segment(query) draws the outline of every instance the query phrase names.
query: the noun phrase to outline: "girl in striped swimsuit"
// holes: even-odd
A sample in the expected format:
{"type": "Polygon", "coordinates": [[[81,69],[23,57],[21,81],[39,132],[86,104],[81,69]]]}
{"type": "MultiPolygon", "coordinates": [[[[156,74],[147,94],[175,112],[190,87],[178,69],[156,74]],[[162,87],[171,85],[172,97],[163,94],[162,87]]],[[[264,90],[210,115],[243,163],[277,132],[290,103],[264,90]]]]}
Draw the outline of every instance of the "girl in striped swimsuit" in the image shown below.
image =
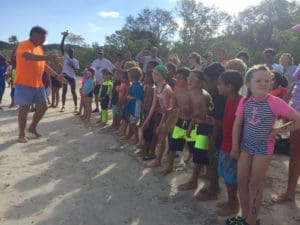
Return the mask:
{"type": "MultiPolygon", "coordinates": [[[[231,156],[238,159],[238,185],[241,210],[241,217],[238,217],[238,223],[233,224],[243,224],[256,225],[259,212],[262,200],[264,182],[267,170],[273,155],[275,138],[280,132],[294,130],[300,128],[300,115],[281,99],[272,95],[268,94],[271,86],[271,74],[268,68],[262,65],[256,65],[251,68],[246,75],[246,85],[248,89],[246,98],[242,98],[239,103],[233,128],[233,135],[231,156]],[[275,129],[274,124],[279,115],[287,118],[291,121],[275,129]]],[[[232,218],[225,222],[233,222],[232,218]]]]}

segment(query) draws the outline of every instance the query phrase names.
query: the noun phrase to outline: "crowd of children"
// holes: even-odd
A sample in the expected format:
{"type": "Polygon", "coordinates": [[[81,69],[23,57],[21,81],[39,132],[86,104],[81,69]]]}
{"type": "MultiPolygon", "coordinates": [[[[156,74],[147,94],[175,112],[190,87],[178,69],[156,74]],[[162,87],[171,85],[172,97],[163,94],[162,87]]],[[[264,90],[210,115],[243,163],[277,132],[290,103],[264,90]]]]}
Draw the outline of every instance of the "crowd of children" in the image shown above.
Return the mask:
{"type": "MultiPolygon", "coordinates": [[[[146,167],[158,167],[162,165],[162,158],[167,149],[168,163],[161,172],[165,175],[173,171],[174,161],[178,156],[178,152],[182,152],[186,146],[189,153],[187,162],[191,157],[194,165],[191,176],[185,183],[178,185],[180,191],[197,189],[199,176],[204,172],[209,181],[207,186],[202,188],[195,196],[200,201],[216,200],[220,191],[219,177],[224,180],[227,194],[227,200],[217,204],[216,214],[226,217],[238,214],[241,208],[240,216],[228,218],[226,224],[236,225],[259,224],[258,217],[262,200],[264,179],[274,151],[274,145],[276,136],[283,132],[294,131],[300,128],[300,114],[288,105],[293,85],[289,83],[283,73],[285,69],[271,60],[274,55],[273,50],[268,49],[264,51],[265,64],[248,67],[249,56],[244,52],[238,54],[238,58],[227,61],[223,48],[217,51],[223,56],[218,62],[212,62],[201,65],[200,54],[195,52],[191,53],[189,59],[190,67],[179,67],[180,60],[177,55],[172,55],[171,60],[164,65],[157,61],[148,61],[144,72],[136,61],[123,62],[118,58],[116,69],[103,68],[102,73],[103,82],[98,92],[95,92],[95,70],[92,66],[84,70],[80,92],[81,100],[78,114],[83,122],[90,122],[92,111],[92,101],[95,94],[98,98],[101,106],[99,127],[107,127],[111,108],[112,122],[110,127],[119,137],[120,141],[130,140],[140,149],[136,156],[143,158],[146,167]],[[285,118],[284,123],[277,127],[273,127],[278,117],[285,118]]],[[[57,108],[58,97],[54,94],[52,105],[57,108]]],[[[213,52],[204,55],[211,58],[213,52]]],[[[296,84],[299,77],[294,77],[296,84]]]]}

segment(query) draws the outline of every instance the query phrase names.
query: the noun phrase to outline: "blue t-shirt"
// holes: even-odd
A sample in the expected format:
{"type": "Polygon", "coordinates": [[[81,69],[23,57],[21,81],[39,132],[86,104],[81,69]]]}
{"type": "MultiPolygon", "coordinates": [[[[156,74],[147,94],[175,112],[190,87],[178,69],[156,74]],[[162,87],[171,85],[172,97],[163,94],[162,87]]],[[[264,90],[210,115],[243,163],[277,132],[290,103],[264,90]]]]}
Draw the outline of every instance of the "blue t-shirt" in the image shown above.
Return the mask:
{"type": "Polygon", "coordinates": [[[138,82],[133,82],[131,86],[129,92],[129,96],[136,98],[131,100],[130,100],[128,104],[128,111],[130,115],[134,116],[138,116],[141,109],[141,102],[143,98],[144,93],[142,85],[138,82]]]}

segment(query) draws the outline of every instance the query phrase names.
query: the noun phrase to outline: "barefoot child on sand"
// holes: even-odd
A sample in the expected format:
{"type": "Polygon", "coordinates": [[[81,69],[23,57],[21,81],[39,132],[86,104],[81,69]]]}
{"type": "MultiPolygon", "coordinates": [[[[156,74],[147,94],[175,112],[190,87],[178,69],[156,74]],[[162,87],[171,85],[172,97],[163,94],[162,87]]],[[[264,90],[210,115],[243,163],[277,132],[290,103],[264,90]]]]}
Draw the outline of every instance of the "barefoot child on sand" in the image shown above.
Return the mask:
{"type": "Polygon", "coordinates": [[[108,118],[108,110],[110,98],[110,96],[112,89],[112,83],[111,79],[112,73],[111,69],[105,68],[102,70],[103,82],[100,89],[98,97],[101,104],[101,121],[99,125],[101,127],[105,126],[107,124],[108,118]]]}
{"type": "Polygon", "coordinates": [[[220,149],[222,136],[221,133],[221,124],[223,117],[226,97],[220,95],[217,87],[218,83],[218,79],[221,73],[225,71],[224,67],[219,63],[213,63],[204,69],[205,79],[207,82],[207,90],[210,95],[212,99],[213,105],[212,109],[209,113],[209,116],[213,117],[213,119],[217,121],[213,125],[212,129],[209,134],[209,140],[208,153],[209,159],[208,172],[209,182],[208,186],[203,188],[197,193],[196,198],[201,201],[213,200],[216,199],[220,191],[218,179],[218,153],[220,149]]]}
{"type": "Polygon", "coordinates": [[[230,156],[230,152],[232,148],[232,129],[235,117],[235,113],[240,100],[243,97],[238,93],[243,84],[242,74],[235,70],[229,70],[222,73],[219,79],[218,89],[220,94],[227,97],[225,105],[223,121],[222,122],[222,138],[221,149],[219,153],[218,166],[218,173],[219,177],[223,178],[226,186],[227,192],[227,201],[223,202],[219,202],[217,205],[218,208],[216,212],[219,216],[227,216],[237,214],[239,210],[239,202],[237,194],[237,160],[230,156]]]}
{"type": "Polygon", "coordinates": [[[236,217],[228,219],[225,223],[230,224],[234,221],[238,224],[243,224],[255,225],[258,217],[263,197],[263,190],[264,182],[267,170],[273,155],[274,149],[275,137],[281,132],[293,131],[300,128],[300,114],[294,110],[280,98],[270,95],[269,92],[271,85],[271,74],[268,68],[263,65],[255,65],[247,72],[245,81],[248,88],[247,97],[242,99],[239,103],[233,127],[232,149],[230,153],[232,157],[238,159],[238,190],[241,207],[241,217],[236,217]],[[286,117],[291,121],[279,127],[273,127],[278,116],[286,117]]]}
{"type": "Polygon", "coordinates": [[[192,145],[193,162],[194,162],[193,170],[191,178],[187,182],[180,185],[178,187],[179,190],[187,190],[196,189],[198,186],[198,179],[202,166],[208,164],[208,133],[212,127],[205,123],[206,117],[211,106],[211,98],[207,91],[203,90],[206,83],[204,77],[204,73],[198,70],[194,70],[190,72],[188,79],[189,94],[191,101],[191,107],[190,107],[192,120],[189,126],[187,133],[188,141],[191,141],[192,145]]]}
{"type": "Polygon", "coordinates": [[[95,77],[95,70],[92,68],[88,68],[86,74],[86,79],[84,84],[83,91],[84,96],[83,97],[84,113],[81,120],[89,122],[91,117],[92,109],[92,101],[94,92],[95,84],[94,75],[95,77]]]}
{"type": "Polygon", "coordinates": [[[85,68],[82,73],[83,75],[82,79],[81,86],[79,89],[80,97],[80,102],[79,109],[78,113],[77,113],[74,115],[82,116],[82,112],[84,107],[84,86],[86,81],[88,77],[88,68],[85,68]]]}
{"type": "MultiPolygon", "coordinates": [[[[170,145],[169,147],[170,151],[168,155],[169,159],[169,162],[166,168],[161,172],[165,175],[173,171],[173,166],[177,151],[183,151],[186,141],[186,131],[189,126],[190,121],[191,117],[191,97],[188,88],[188,83],[187,79],[190,73],[190,69],[184,67],[177,70],[175,77],[177,86],[176,90],[173,95],[173,106],[168,110],[176,116],[170,141],[170,145]]],[[[169,117],[172,116],[169,112],[169,117]]]]}
{"type": "Polygon", "coordinates": [[[138,67],[133,67],[128,70],[129,79],[131,83],[130,89],[127,98],[128,103],[129,121],[129,132],[125,138],[123,139],[125,140],[129,140],[133,135],[133,142],[134,144],[138,143],[138,129],[137,124],[139,120],[141,109],[142,101],[144,93],[141,83],[139,81],[142,77],[142,70],[138,67]]]}
{"type": "Polygon", "coordinates": [[[111,106],[113,119],[112,117],[112,123],[110,127],[111,128],[114,130],[116,130],[119,128],[120,122],[118,114],[117,115],[116,105],[118,101],[118,92],[117,90],[121,83],[122,70],[117,69],[115,71],[114,69],[113,80],[113,84],[111,96],[111,106]]]}
{"type": "MultiPolygon", "coordinates": [[[[171,99],[173,92],[170,86],[166,82],[167,74],[167,70],[165,66],[161,65],[157,65],[153,70],[152,74],[153,80],[156,85],[154,91],[153,99],[150,111],[143,125],[145,130],[150,125],[151,119],[156,119],[152,122],[155,122],[152,129],[156,129],[155,134],[159,136],[160,132],[159,131],[162,126],[162,121],[164,121],[165,113],[167,109],[171,107],[171,99]],[[153,114],[155,117],[153,118],[153,114]]],[[[147,167],[157,167],[161,165],[162,156],[165,149],[165,134],[159,137],[157,146],[157,152],[156,159],[146,164],[147,167]]]]}

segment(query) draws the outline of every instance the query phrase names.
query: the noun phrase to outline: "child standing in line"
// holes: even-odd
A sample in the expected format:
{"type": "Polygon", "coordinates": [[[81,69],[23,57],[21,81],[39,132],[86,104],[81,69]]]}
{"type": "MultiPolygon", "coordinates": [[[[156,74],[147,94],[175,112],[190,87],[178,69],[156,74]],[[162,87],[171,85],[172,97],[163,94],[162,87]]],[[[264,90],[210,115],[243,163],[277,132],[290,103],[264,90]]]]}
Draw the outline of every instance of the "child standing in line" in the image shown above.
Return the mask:
{"type": "MultiPolygon", "coordinates": [[[[170,86],[166,83],[167,75],[167,70],[165,66],[161,65],[157,65],[153,70],[152,75],[153,80],[156,86],[155,86],[153,98],[150,110],[144,123],[143,127],[146,131],[149,127],[149,131],[147,135],[151,141],[153,138],[157,139],[157,154],[154,160],[146,164],[147,167],[157,167],[161,165],[162,158],[165,148],[165,138],[168,133],[166,132],[170,127],[164,127],[164,122],[165,124],[167,118],[166,114],[167,110],[172,106],[172,96],[173,92],[170,86]],[[161,131],[164,130],[164,132],[161,131]]],[[[155,147],[154,144],[150,154],[153,154],[152,151],[155,151],[155,147]]]]}
{"type": "Polygon", "coordinates": [[[173,117],[174,124],[172,134],[170,140],[170,144],[169,148],[170,150],[168,154],[169,162],[166,168],[162,171],[163,175],[173,172],[173,166],[177,151],[183,151],[186,141],[186,132],[191,120],[191,97],[188,90],[188,83],[187,79],[190,73],[190,69],[184,67],[177,70],[175,74],[176,81],[177,85],[177,89],[173,94],[173,105],[168,111],[169,118],[173,117]]]}
{"type": "Polygon", "coordinates": [[[120,139],[124,138],[126,135],[126,131],[128,126],[129,118],[127,108],[127,96],[130,88],[130,84],[128,76],[128,73],[125,71],[123,71],[122,74],[121,82],[120,86],[117,87],[118,95],[118,101],[116,107],[116,108],[120,122],[119,131],[118,129],[117,134],[119,134],[120,139]]]}
{"type": "Polygon", "coordinates": [[[168,74],[166,82],[169,84],[173,91],[175,91],[176,83],[176,79],[173,77],[176,75],[176,71],[177,69],[176,65],[170,62],[169,62],[165,64],[166,67],[168,71],[167,75],[168,74]]]}
{"type": "MultiPolygon", "coordinates": [[[[145,74],[143,85],[144,94],[144,98],[142,104],[141,115],[140,124],[143,124],[150,110],[152,102],[154,86],[154,82],[152,76],[152,74],[153,68],[149,68],[150,61],[148,64],[147,68],[147,72],[145,74]]],[[[140,148],[141,148],[137,155],[143,157],[143,159],[151,159],[151,157],[148,156],[150,145],[149,137],[148,139],[146,134],[145,136],[145,132],[142,127],[138,129],[142,129],[141,134],[142,132],[142,137],[140,137],[139,143],[136,145],[140,148]]],[[[154,62],[158,65],[156,61],[154,62]]],[[[152,156],[152,160],[153,158],[153,154],[152,156]]]]}
{"type": "Polygon", "coordinates": [[[223,178],[226,186],[227,192],[227,201],[223,202],[219,202],[217,205],[218,208],[216,212],[219,216],[228,216],[239,213],[239,202],[237,194],[237,160],[229,155],[232,148],[232,131],[233,125],[235,118],[235,113],[238,106],[239,102],[242,97],[239,93],[239,91],[243,84],[243,79],[241,73],[235,70],[228,70],[220,75],[219,80],[218,89],[220,94],[227,97],[225,105],[223,121],[222,122],[222,138],[221,149],[219,153],[218,164],[218,173],[219,177],[223,178]]]}
{"type": "Polygon", "coordinates": [[[269,92],[271,85],[271,74],[268,68],[263,65],[256,65],[251,68],[246,75],[246,84],[248,88],[248,93],[246,98],[242,99],[239,103],[233,127],[232,149],[230,153],[232,157],[238,159],[238,189],[241,207],[241,217],[230,218],[225,222],[232,225],[232,221],[236,221],[236,224],[248,225],[255,225],[259,212],[262,201],[264,181],[268,167],[273,156],[275,138],[280,132],[292,131],[300,128],[300,115],[281,99],[277,97],[270,95],[269,92]],[[274,124],[279,115],[287,118],[291,121],[281,126],[274,128],[274,124]]]}
{"type": "Polygon", "coordinates": [[[198,185],[198,180],[200,172],[202,167],[208,165],[208,135],[211,129],[210,125],[206,123],[206,119],[209,111],[211,108],[212,101],[211,97],[208,92],[204,88],[206,83],[203,72],[198,70],[192,70],[188,78],[188,83],[189,93],[191,101],[191,106],[192,120],[188,128],[186,137],[188,144],[190,141],[192,145],[190,145],[194,164],[191,178],[186,182],[178,186],[178,190],[188,190],[197,189],[198,185]]]}
{"type": "MultiPolygon", "coordinates": [[[[229,60],[227,64],[225,69],[228,70],[235,70],[241,73],[244,81],[244,77],[247,70],[247,66],[243,60],[238,58],[234,58],[234,59],[229,60]]],[[[239,93],[240,95],[245,96],[246,96],[247,92],[247,88],[246,85],[243,85],[240,90],[239,93]]]]}
{"type": "Polygon", "coordinates": [[[133,135],[133,142],[134,144],[138,143],[138,129],[137,124],[139,120],[141,109],[142,101],[144,93],[143,88],[140,82],[139,81],[142,77],[143,74],[141,69],[138,67],[133,67],[128,70],[129,79],[131,83],[129,93],[127,97],[128,105],[128,111],[130,116],[129,121],[129,132],[123,140],[129,140],[133,135]]]}
{"type": "MultiPolygon", "coordinates": [[[[208,114],[216,121],[213,125],[212,129],[209,134],[208,154],[209,158],[208,173],[209,182],[208,186],[203,188],[197,193],[196,198],[201,201],[216,200],[220,190],[218,178],[218,155],[221,145],[221,141],[222,135],[221,130],[221,126],[223,118],[226,97],[220,95],[217,88],[219,75],[225,71],[224,67],[219,63],[213,63],[204,69],[205,79],[207,82],[207,90],[211,97],[213,105],[212,109],[208,114]]],[[[202,127],[198,127],[198,129],[202,127]]]]}
{"type": "Polygon", "coordinates": [[[129,117],[127,107],[127,96],[130,88],[130,84],[127,71],[131,68],[139,66],[138,65],[138,63],[132,60],[130,61],[126,61],[124,65],[124,70],[122,74],[122,79],[121,84],[117,89],[118,93],[118,97],[119,99],[117,103],[117,111],[121,121],[120,124],[119,131],[118,129],[117,134],[119,134],[120,140],[122,140],[126,137],[128,125],[129,123],[129,117]]]}
{"type": "Polygon", "coordinates": [[[120,122],[119,116],[118,116],[116,107],[118,100],[118,89],[121,84],[122,71],[118,69],[117,68],[114,72],[113,79],[113,85],[111,95],[111,101],[112,117],[113,115],[111,127],[113,130],[117,130],[119,128],[120,122]]]}
{"type": "Polygon", "coordinates": [[[84,121],[90,121],[90,119],[92,111],[92,101],[94,92],[95,84],[94,75],[95,77],[95,70],[92,68],[88,68],[86,72],[86,79],[84,83],[83,90],[84,98],[83,96],[84,112],[82,119],[84,121]]]}
{"type": "MultiPolygon", "coordinates": [[[[62,86],[62,83],[58,81],[55,77],[52,76],[50,77],[51,81],[51,106],[49,107],[56,108],[57,108],[59,103],[60,98],[59,91],[62,86]]],[[[54,63],[50,63],[51,68],[53,68],[53,70],[59,74],[60,73],[61,73],[63,68],[59,61],[54,63]]]]}
{"type": "Polygon", "coordinates": [[[77,112],[75,115],[81,116],[84,106],[84,87],[85,83],[88,78],[88,68],[85,68],[82,74],[83,74],[81,85],[80,89],[79,87],[80,98],[80,102],[78,114],[77,112]]]}
{"type": "Polygon", "coordinates": [[[111,69],[105,68],[102,70],[103,82],[100,89],[98,97],[101,104],[101,121],[99,126],[102,127],[106,125],[108,120],[108,110],[111,92],[112,90],[112,83],[111,79],[112,73],[111,69]]]}
{"type": "Polygon", "coordinates": [[[288,82],[286,78],[281,72],[274,70],[271,71],[272,75],[272,82],[270,94],[278,97],[284,99],[287,103],[288,101],[287,96],[288,92],[287,85],[288,87],[288,82]]]}

